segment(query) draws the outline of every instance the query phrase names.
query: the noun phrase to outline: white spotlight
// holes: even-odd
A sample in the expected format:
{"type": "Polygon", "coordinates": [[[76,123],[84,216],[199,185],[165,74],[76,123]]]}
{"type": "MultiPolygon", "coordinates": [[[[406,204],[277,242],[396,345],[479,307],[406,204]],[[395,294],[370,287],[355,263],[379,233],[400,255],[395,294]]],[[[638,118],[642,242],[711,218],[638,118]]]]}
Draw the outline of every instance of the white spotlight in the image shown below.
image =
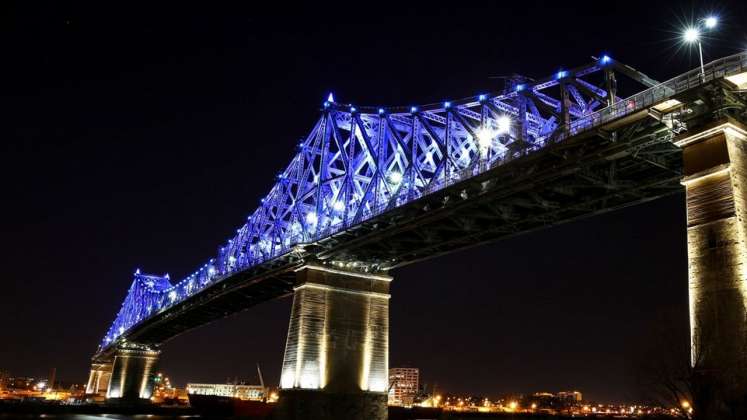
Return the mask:
{"type": "Polygon", "coordinates": [[[483,127],[476,133],[479,146],[483,150],[488,150],[496,134],[493,130],[488,127],[483,127]]]}
{"type": "Polygon", "coordinates": [[[395,185],[401,184],[402,180],[402,174],[398,172],[395,171],[390,173],[388,177],[390,182],[395,185]]]}
{"type": "Polygon", "coordinates": [[[504,115],[500,117],[499,117],[497,121],[498,129],[498,134],[505,134],[509,132],[511,125],[511,121],[510,117],[504,115]]]}
{"type": "Polygon", "coordinates": [[[686,29],[683,35],[685,41],[689,43],[692,43],[698,41],[700,36],[700,31],[696,28],[693,27],[686,29]]]}

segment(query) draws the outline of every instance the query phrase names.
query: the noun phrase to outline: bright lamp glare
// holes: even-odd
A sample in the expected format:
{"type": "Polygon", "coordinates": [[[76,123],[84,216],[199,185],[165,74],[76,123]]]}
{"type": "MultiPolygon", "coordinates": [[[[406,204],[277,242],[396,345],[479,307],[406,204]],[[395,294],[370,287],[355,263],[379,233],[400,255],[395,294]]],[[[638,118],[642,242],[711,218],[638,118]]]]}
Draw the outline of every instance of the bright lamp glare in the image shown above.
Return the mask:
{"type": "Polygon", "coordinates": [[[689,43],[690,43],[694,42],[698,40],[700,36],[700,31],[696,28],[689,28],[685,30],[684,35],[684,40],[689,43]]]}
{"type": "Polygon", "coordinates": [[[391,172],[389,175],[389,181],[393,184],[397,185],[401,183],[402,181],[402,174],[398,172],[394,171],[396,172],[391,172]]]}
{"type": "Polygon", "coordinates": [[[704,21],[705,27],[711,29],[718,25],[718,18],[714,16],[708,16],[704,21]]]}
{"type": "Polygon", "coordinates": [[[504,134],[509,132],[511,125],[511,119],[507,116],[503,116],[499,117],[497,121],[498,129],[498,134],[504,134]]]}
{"type": "Polygon", "coordinates": [[[313,225],[317,223],[318,219],[316,213],[314,212],[309,212],[306,216],[306,220],[307,224],[313,225]]]}
{"type": "Polygon", "coordinates": [[[485,127],[480,129],[477,133],[478,141],[479,146],[480,145],[481,149],[488,149],[492,143],[494,137],[496,133],[488,127],[485,127]]]}

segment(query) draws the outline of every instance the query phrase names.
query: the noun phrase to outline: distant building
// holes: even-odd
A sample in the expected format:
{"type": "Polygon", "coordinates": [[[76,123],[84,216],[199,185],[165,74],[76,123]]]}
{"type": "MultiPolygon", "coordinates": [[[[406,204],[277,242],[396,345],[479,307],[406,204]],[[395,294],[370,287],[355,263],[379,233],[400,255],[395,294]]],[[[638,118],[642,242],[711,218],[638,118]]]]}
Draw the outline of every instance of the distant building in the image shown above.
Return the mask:
{"type": "Polygon", "coordinates": [[[390,405],[408,406],[412,405],[418,393],[419,387],[419,368],[391,368],[389,371],[389,394],[388,399],[390,405]]]}
{"type": "Polygon", "coordinates": [[[562,391],[557,393],[557,398],[563,400],[571,402],[581,402],[582,400],[582,393],[578,391],[562,391]]]}
{"type": "Polygon", "coordinates": [[[8,378],[9,376],[7,372],[1,371],[0,372],[0,390],[7,388],[7,384],[8,378]]]}
{"type": "Polygon", "coordinates": [[[260,401],[266,398],[265,389],[259,385],[245,385],[223,384],[204,384],[188,383],[186,389],[188,394],[231,397],[246,400],[256,400],[260,401]]]}
{"type": "Polygon", "coordinates": [[[9,388],[20,390],[33,390],[37,382],[33,377],[11,377],[7,379],[6,385],[9,388]]]}

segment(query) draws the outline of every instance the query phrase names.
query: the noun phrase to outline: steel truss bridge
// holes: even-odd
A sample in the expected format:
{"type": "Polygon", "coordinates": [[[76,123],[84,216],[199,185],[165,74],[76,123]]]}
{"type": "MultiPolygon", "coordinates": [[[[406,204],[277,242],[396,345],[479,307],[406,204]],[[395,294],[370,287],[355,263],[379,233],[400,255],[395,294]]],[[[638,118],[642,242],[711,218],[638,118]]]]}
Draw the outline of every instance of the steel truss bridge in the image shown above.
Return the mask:
{"type": "Polygon", "coordinates": [[[624,207],[682,191],[682,151],[671,143],[674,136],[717,116],[743,115],[747,106],[743,82],[729,78],[747,71],[747,54],[739,54],[710,62],[701,76],[700,68],[660,83],[605,55],[589,65],[561,71],[538,82],[516,76],[504,90],[452,102],[402,108],[375,108],[340,104],[331,99],[323,104],[321,116],[259,206],[218,252],[194,273],[174,284],[166,277],[137,273],[116,319],[104,337],[93,360],[110,359],[117,346],[128,343],[159,344],[185,331],[294,291],[294,270],[310,261],[368,273],[384,272],[399,266],[495,240],[624,207]],[[623,89],[637,94],[623,98],[617,92],[623,89]]]}

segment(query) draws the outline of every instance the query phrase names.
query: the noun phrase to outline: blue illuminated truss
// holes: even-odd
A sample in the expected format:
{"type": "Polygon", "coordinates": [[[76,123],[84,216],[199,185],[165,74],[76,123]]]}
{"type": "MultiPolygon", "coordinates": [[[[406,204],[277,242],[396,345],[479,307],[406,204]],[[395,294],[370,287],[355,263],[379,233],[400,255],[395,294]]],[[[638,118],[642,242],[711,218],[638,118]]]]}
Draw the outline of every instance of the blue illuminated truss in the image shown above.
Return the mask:
{"type": "MultiPolygon", "coordinates": [[[[615,96],[614,61],[605,55],[599,61],[578,69],[561,71],[539,82],[518,78],[510,80],[504,92],[480,95],[462,100],[430,105],[399,108],[358,107],[336,103],[332,96],[324,103],[320,117],[306,138],[297,145],[295,155],[257,208],[214,257],[189,276],[172,285],[167,277],[143,275],[138,271],[121,309],[100,345],[105,348],[114,343],[136,324],[241,271],[290,252],[296,244],[313,242],[435,191],[464,180],[608,120],[638,110],[655,100],[633,97],[623,100],[615,96]]],[[[660,95],[670,95],[676,90],[662,83],[660,95]]]]}

